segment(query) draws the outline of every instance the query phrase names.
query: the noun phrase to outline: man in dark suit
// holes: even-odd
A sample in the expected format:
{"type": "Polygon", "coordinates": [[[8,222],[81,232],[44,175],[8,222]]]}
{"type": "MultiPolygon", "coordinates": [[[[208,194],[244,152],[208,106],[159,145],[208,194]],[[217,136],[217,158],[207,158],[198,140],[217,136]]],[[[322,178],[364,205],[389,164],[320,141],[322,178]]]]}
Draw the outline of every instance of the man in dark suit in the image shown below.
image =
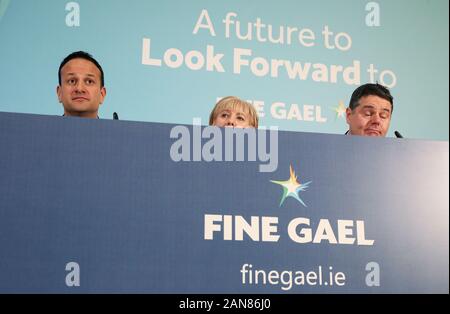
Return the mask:
{"type": "Polygon", "coordinates": [[[346,110],[346,120],[349,126],[349,130],[345,133],[349,135],[372,136],[380,136],[385,137],[389,129],[393,108],[393,98],[389,90],[385,87],[377,83],[375,84],[368,83],[357,88],[352,94],[349,106],[346,110]]]}
{"type": "Polygon", "coordinates": [[[89,54],[82,51],[78,51],[67,56],[60,65],[58,74],[59,78],[59,84],[57,87],[57,94],[59,101],[64,106],[64,116],[73,116],[89,118],[98,118],[98,113],[99,107],[104,101],[106,94],[106,90],[104,86],[104,73],[99,63],[89,54]]]}

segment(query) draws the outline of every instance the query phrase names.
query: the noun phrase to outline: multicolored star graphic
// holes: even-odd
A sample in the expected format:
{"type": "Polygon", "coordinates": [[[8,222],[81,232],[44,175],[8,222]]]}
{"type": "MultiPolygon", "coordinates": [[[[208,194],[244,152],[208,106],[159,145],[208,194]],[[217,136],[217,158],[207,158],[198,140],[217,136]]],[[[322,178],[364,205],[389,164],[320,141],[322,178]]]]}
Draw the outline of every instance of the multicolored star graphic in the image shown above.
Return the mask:
{"type": "Polygon", "coordinates": [[[307,207],[306,205],[299,196],[298,193],[301,191],[305,191],[308,187],[308,186],[312,181],[307,182],[302,184],[297,181],[297,177],[292,167],[292,165],[290,165],[290,176],[289,180],[285,181],[275,181],[271,180],[271,182],[282,186],[283,188],[283,193],[280,204],[280,208],[284,201],[287,197],[292,197],[299,201],[303,206],[307,207]]]}
{"type": "Polygon", "coordinates": [[[344,101],[340,101],[338,107],[333,108],[333,112],[334,111],[336,112],[336,116],[335,119],[341,118],[345,118],[346,108],[343,102],[344,101]]]}

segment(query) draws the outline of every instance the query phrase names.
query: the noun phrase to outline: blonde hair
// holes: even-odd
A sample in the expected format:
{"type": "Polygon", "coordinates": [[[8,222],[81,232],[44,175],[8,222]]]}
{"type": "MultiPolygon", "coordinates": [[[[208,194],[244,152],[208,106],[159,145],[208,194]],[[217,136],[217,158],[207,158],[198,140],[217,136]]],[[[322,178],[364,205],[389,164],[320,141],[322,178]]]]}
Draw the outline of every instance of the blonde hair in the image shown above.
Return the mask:
{"type": "Polygon", "coordinates": [[[258,128],[258,124],[259,120],[258,115],[253,105],[234,96],[230,96],[223,98],[219,101],[216,104],[210,115],[209,120],[209,125],[213,125],[214,122],[220,112],[224,110],[230,109],[238,111],[242,111],[249,119],[249,124],[253,127],[258,128]]]}

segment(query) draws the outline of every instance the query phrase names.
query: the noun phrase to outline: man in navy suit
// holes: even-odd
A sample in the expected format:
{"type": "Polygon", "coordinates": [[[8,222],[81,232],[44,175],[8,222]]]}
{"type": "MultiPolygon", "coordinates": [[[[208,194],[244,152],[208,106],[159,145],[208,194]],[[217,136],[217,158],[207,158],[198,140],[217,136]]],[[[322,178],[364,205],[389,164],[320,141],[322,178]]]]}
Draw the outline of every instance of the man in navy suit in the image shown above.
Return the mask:
{"type": "Polygon", "coordinates": [[[389,129],[393,108],[393,98],[389,90],[385,87],[377,83],[375,84],[368,83],[357,88],[352,94],[349,106],[346,110],[346,120],[349,126],[349,130],[345,133],[349,135],[370,136],[380,136],[385,137],[389,129]]]}
{"type": "Polygon", "coordinates": [[[57,94],[59,101],[64,106],[64,116],[74,116],[88,118],[98,118],[98,113],[99,107],[104,101],[106,94],[106,90],[104,86],[104,75],[101,65],[89,54],[83,51],[79,51],[70,54],[61,63],[58,74],[59,78],[59,84],[57,87],[57,94]]]}

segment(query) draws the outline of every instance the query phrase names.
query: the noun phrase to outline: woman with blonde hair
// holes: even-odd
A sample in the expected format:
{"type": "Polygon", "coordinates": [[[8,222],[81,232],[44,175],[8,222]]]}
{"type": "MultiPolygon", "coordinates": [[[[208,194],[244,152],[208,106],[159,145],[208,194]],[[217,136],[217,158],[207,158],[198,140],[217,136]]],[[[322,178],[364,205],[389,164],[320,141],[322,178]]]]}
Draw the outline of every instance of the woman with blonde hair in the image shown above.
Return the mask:
{"type": "Polygon", "coordinates": [[[229,96],[218,101],[210,115],[209,121],[209,125],[221,127],[232,127],[245,128],[249,127],[258,128],[258,116],[256,111],[253,106],[249,103],[238,98],[234,96],[229,96]]]}

